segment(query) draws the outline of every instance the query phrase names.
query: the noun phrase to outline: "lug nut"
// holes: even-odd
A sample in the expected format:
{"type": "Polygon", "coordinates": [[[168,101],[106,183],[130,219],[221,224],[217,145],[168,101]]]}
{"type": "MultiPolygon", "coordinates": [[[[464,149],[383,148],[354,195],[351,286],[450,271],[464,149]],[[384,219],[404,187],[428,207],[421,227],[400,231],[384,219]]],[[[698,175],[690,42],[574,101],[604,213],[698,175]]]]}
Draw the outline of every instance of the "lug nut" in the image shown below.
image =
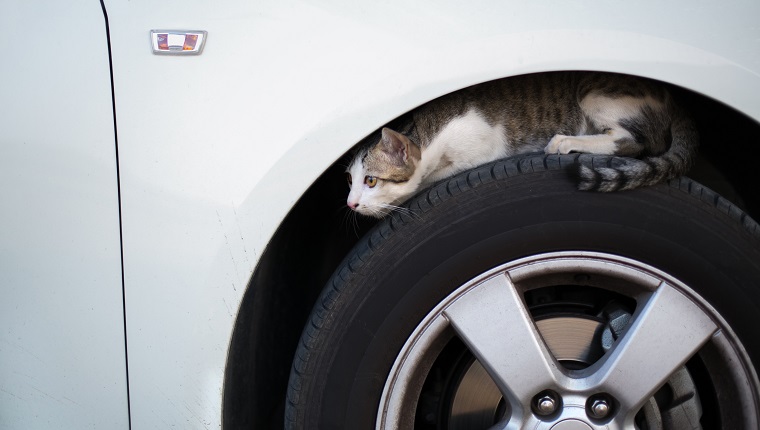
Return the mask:
{"type": "Polygon", "coordinates": [[[595,419],[605,419],[609,417],[613,411],[613,399],[608,395],[603,393],[595,395],[588,399],[586,404],[588,417],[595,419]]]}
{"type": "Polygon", "coordinates": [[[535,413],[540,416],[547,416],[552,414],[556,412],[559,407],[559,401],[557,397],[553,392],[549,391],[545,391],[534,397],[533,408],[535,413]]]}
{"type": "Polygon", "coordinates": [[[542,396],[538,401],[536,408],[539,413],[543,415],[547,415],[551,414],[556,411],[556,401],[549,396],[542,396]]]}
{"type": "Polygon", "coordinates": [[[601,419],[605,418],[609,413],[610,409],[609,405],[607,401],[602,399],[598,399],[593,402],[591,406],[591,414],[594,418],[601,419]]]}

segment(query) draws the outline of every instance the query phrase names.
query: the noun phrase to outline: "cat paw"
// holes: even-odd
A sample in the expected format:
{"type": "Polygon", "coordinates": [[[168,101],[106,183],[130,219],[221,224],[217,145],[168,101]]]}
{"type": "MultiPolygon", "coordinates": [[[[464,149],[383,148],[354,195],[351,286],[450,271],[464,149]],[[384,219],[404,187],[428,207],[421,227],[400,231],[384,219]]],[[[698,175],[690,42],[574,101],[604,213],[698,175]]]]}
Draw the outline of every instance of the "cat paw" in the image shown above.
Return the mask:
{"type": "Polygon", "coordinates": [[[575,139],[573,136],[555,135],[548,143],[544,150],[546,154],[568,154],[576,150],[575,139]]]}

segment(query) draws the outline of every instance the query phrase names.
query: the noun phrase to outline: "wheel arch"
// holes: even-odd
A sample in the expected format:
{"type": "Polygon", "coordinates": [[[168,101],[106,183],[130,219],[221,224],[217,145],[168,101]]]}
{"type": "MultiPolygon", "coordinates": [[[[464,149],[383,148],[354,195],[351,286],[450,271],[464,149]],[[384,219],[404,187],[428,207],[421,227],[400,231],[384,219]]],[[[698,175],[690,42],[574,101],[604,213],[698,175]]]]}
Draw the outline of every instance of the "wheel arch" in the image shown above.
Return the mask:
{"type": "MultiPolygon", "coordinates": [[[[726,194],[757,219],[760,213],[760,198],[749,187],[757,176],[750,165],[760,152],[749,140],[760,133],[760,107],[746,96],[757,92],[736,90],[736,82],[716,82],[708,66],[719,60],[722,66],[731,70],[725,75],[747,83],[747,87],[760,89],[760,77],[739,66],[705,52],[672,43],[659,47],[649,62],[626,62],[624,58],[604,58],[605,43],[596,42],[585,60],[569,59],[566,53],[560,59],[534,58],[518,67],[484,67],[478,71],[478,62],[474,62],[469,71],[427,84],[415,74],[404,90],[392,92],[395,96],[377,104],[372,109],[355,111],[336,118],[353,122],[353,134],[356,138],[332,145],[328,150],[332,161],[299,197],[275,232],[260,258],[241,302],[230,345],[223,394],[223,424],[229,428],[248,426],[278,428],[293,353],[314,301],[332,272],[362,235],[375,223],[371,220],[353,218],[343,206],[346,192],[343,171],[350,150],[360,140],[394,118],[433,98],[479,82],[526,73],[559,70],[593,70],[632,74],[661,80],[684,88],[676,91],[690,106],[704,136],[702,148],[707,170],[699,180],[726,194]],[[737,142],[739,151],[750,154],[737,156],[736,148],[725,142],[737,142]],[[669,55],[673,56],[665,65],[661,62],[669,55]],[[690,67],[698,73],[686,73],[690,67]]],[[[314,150],[306,139],[288,152],[291,158],[280,161],[266,176],[282,176],[296,154],[311,154],[314,150]]],[[[639,56],[659,42],[653,39],[641,44],[639,56]]],[[[334,126],[316,130],[316,135],[328,137],[334,126]]],[[[382,93],[382,89],[375,88],[366,94],[358,93],[357,98],[382,93]]]]}

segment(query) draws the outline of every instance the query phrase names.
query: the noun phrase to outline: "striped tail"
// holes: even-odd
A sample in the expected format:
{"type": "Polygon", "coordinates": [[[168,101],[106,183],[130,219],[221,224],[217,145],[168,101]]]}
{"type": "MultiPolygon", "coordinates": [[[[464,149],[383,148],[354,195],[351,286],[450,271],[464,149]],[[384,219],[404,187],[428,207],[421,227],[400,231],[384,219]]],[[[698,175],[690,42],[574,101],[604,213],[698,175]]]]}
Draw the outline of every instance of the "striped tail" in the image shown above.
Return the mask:
{"type": "Polygon", "coordinates": [[[699,135],[693,122],[685,113],[680,112],[674,119],[671,125],[672,141],[669,149],[661,155],[646,157],[641,159],[615,156],[587,154],[582,154],[578,157],[574,173],[577,178],[579,190],[606,192],[625,190],[654,185],[680,176],[687,172],[691,166],[695,157],[699,143],[699,135]]]}

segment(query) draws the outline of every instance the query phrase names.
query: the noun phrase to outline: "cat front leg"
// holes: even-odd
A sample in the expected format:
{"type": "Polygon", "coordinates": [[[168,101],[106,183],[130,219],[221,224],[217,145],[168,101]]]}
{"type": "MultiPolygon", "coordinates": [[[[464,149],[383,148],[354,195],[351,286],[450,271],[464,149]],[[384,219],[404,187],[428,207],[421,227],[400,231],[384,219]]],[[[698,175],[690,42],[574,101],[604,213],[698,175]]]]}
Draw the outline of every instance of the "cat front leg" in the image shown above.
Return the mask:
{"type": "Polygon", "coordinates": [[[626,139],[626,137],[617,135],[614,133],[606,133],[602,134],[596,134],[584,136],[567,136],[560,134],[555,135],[543,151],[548,154],[568,154],[572,152],[582,152],[594,154],[610,155],[617,154],[620,141],[626,139]]]}

